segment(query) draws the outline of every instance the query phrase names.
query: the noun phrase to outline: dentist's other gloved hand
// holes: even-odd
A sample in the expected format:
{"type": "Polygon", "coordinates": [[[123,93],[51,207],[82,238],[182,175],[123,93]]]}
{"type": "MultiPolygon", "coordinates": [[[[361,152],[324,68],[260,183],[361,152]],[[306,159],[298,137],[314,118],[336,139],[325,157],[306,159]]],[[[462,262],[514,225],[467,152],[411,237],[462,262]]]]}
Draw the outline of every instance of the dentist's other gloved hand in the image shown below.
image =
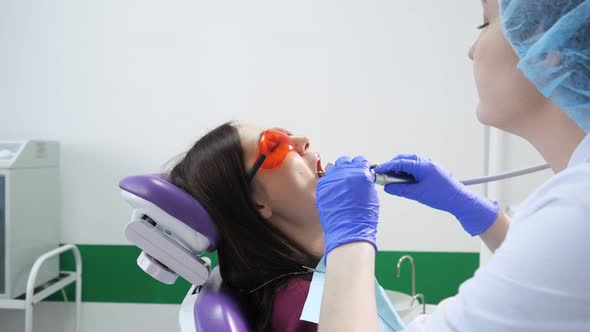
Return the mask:
{"type": "Polygon", "coordinates": [[[364,241],[372,243],[377,250],[376,237],[379,212],[379,201],[371,173],[369,164],[365,158],[360,156],[353,159],[345,156],[338,159],[333,166],[326,170],[326,175],[319,179],[316,191],[316,205],[318,209],[321,223],[325,234],[326,247],[325,251],[326,255],[335,248],[346,243],[364,241]]]}
{"type": "Polygon", "coordinates": [[[451,213],[458,219],[464,229],[472,236],[478,235],[486,231],[497,219],[499,212],[498,204],[480,194],[468,189],[450,173],[434,162],[429,159],[421,158],[415,155],[399,155],[390,161],[380,165],[374,171],[380,174],[391,172],[404,172],[413,175],[416,180],[415,184],[392,184],[385,186],[385,191],[390,194],[414,200],[431,207],[451,213]]]}

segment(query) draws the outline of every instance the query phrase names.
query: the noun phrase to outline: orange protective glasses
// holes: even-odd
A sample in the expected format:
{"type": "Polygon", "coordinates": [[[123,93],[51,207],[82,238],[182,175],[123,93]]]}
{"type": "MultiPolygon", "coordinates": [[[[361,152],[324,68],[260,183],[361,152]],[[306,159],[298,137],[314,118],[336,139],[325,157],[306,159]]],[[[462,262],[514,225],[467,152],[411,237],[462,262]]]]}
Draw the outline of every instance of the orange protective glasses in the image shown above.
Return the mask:
{"type": "Polygon", "coordinates": [[[262,168],[267,170],[276,168],[281,165],[288,153],[296,149],[297,144],[291,139],[291,133],[283,129],[277,128],[265,130],[261,135],[254,165],[247,174],[247,181],[250,182],[258,170],[262,168]]]}

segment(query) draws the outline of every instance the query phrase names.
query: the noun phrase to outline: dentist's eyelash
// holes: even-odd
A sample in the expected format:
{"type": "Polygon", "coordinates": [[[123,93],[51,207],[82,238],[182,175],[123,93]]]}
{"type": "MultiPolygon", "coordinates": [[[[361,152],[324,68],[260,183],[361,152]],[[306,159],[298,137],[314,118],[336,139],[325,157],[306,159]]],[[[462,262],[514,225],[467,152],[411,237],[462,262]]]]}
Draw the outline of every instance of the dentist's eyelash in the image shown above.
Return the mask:
{"type": "Polygon", "coordinates": [[[489,22],[485,22],[487,23],[484,23],[476,27],[476,28],[480,30],[483,29],[489,25],[489,22]]]}

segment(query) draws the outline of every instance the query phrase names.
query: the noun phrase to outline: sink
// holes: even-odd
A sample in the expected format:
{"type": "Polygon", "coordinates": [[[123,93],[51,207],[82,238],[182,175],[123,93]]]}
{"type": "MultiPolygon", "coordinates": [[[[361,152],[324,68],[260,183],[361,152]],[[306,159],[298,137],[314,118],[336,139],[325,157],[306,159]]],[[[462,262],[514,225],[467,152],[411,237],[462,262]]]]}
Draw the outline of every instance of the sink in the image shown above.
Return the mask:
{"type": "MultiPolygon", "coordinates": [[[[422,314],[422,305],[417,305],[419,306],[416,306],[412,309],[406,312],[402,315],[400,313],[400,317],[404,322],[407,326],[409,324],[419,316],[422,314]]],[[[432,314],[434,310],[435,310],[437,306],[435,305],[427,304],[426,307],[426,314],[432,314]]]]}
{"type": "Polygon", "coordinates": [[[409,313],[413,308],[418,306],[418,304],[415,300],[414,306],[411,306],[412,302],[412,297],[404,293],[399,292],[391,290],[384,290],[389,299],[400,316],[406,313],[409,313]]]}
{"type": "MultiPolygon", "coordinates": [[[[422,313],[422,305],[417,302],[419,301],[414,301],[413,307],[411,305],[412,301],[412,297],[404,293],[399,292],[390,290],[385,290],[385,292],[388,297],[402,320],[403,320],[405,324],[408,324],[422,313]]],[[[428,304],[426,306],[426,313],[432,313],[436,306],[428,304]]]]}

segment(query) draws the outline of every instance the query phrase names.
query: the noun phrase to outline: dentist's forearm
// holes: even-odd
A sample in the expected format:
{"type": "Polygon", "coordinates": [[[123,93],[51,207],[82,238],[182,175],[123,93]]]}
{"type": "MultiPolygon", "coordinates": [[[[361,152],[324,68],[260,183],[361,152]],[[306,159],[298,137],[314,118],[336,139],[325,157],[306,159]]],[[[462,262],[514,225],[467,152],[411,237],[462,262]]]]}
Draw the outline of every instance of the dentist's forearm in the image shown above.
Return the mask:
{"type": "Polygon", "coordinates": [[[374,287],[375,255],[375,247],[369,242],[352,242],[338,247],[330,252],[327,257],[326,279],[320,315],[319,330],[327,332],[339,331],[379,332],[379,327],[374,287]]]}
{"type": "Polygon", "coordinates": [[[493,252],[502,244],[506,236],[510,223],[510,218],[506,215],[501,210],[496,220],[489,229],[480,235],[480,237],[489,249],[493,252]]]}

